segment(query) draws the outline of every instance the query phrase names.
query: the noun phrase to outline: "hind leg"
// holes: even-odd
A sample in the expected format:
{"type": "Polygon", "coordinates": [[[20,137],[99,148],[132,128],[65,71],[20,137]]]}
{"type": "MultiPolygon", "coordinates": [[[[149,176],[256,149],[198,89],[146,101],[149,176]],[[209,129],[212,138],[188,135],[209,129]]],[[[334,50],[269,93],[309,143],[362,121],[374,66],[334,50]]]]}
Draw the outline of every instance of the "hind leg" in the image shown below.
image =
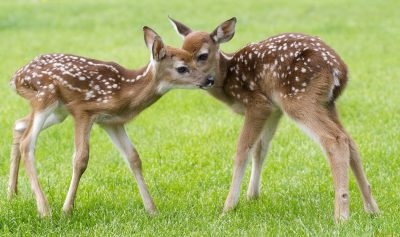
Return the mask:
{"type": "MultiPolygon", "coordinates": [[[[341,124],[341,126],[343,131],[347,134],[349,139],[350,157],[350,166],[357,181],[360,191],[362,195],[364,207],[365,211],[372,214],[376,214],[380,212],[377,204],[372,194],[371,188],[365,174],[357,147],[354,141],[351,137],[345,130],[341,124]]],[[[340,125],[339,117],[337,111],[334,106],[331,110],[331,115],[334,120],[340,125]]]]}
{"type": "Polygon", "coordinates": [[[35,158],[34,154],[37,138],[42,129],[45,122],[52,112],[57,108],[58,104],[57,102],[43,108],[38,108],[33,111],[31,120],[20,140],[20,150],[22,159],[23,159],[27,175],[28,175],[32,190],[35,196],[38,210],[39,214],[43,217],[50,215],[50,209],[46,198],[43,192],[40,187],[39,181],[34,163],[35,158]]]}
{"type": "Polygon", "coordinates": [[[14,125],[13,134],[13,139],[11,151],[10,164],[10,172],[8,188],[8,198],[10,199],[14,197],[17,193],[18,174],[21,155],[20,152],[20,141],[21,137],[28,126],[29,125],[30,115],[16,121],[14,125]]]}
{"type": "MultiPolygon", "coordinates": [[[[16,121],[14,127],[13,136],[13,140],[11,152],[10,165],[10,172],[8,190],[8,198],[10,199],[14,197],[17,193],[18,175],[19,171],[19,167],[21,155],[20,150],[20,141],[23,134],[28,126],[32,116],[30,115],[16,121]]],[[[42,130],[54,125],[62,122],[65,118],[67,114],[60,112],[58,113],[54,112],[47,118],[43,126],[42,130]]]]}
{"type": "Polygon", "coordinates": [[[356,146],[353,140],[350,137],[350,165],[353,172],[356,178],[358,185],[359,188],[361,192],[363,200],[364,208],[365,211],[372,214],[377,214],[379,213],[379,209],[377,204],[372,194],[371,188],[368,182],[367,178],[363,169],[360,157],[356,146]]]}
{"type": "Polygon", "coordinates": [[[341,126],[334,121],[329,115],[328,109],[321,105],[313,107],[298,107],[285,110],[305,132],[312,137],[315,141],[319,143],[326,154],[330,165],[333,179],[335,194],[335,220],[344,220],[349,218],[349,184],[348,171],[350,160],[349,138],[346,133],[342,131],[341,126]]]}

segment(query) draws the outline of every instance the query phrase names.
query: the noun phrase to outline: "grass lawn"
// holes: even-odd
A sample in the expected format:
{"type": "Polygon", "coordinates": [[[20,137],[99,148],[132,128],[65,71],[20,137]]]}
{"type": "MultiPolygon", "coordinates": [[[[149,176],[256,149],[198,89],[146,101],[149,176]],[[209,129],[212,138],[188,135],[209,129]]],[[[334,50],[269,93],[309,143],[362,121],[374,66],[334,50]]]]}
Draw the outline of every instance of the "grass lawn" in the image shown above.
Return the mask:
{"type": "Polygon", "coordinates": [[[210,1],[153,1],[69,0],[49,1],[17,0],[0,2],[0,132],[0,235],[41,236],[45,235],[74,236],[130,236],[134,235],[155,236],[255,236],[259,235],[282,236],[314,235],[321,236],[389,236],[400,235],[400,145],[400,61],[399,52],[400,32],[399,1],[348,0],[322,1],[309,0],[289,1],[210,1]],[[358,144],[368,178],[372,186],[374,195],[382,212],[380,216],[373,218],[364,213],[361,199],[353,175],[350,181],[351,207],[351,220],[344,224],[335,226],[333,219],[333,186],[329,167],[320,149],[290,121],[285,118],[281,123],[264,167],[261,196],[257,201],[247,201],[244,195],[250,175],[247,171],[238,208],[224,217],[220,215],[230,182],[236,141],[243,120],[203,91],[176,90],[170,92],[126,127],[142,158],[145,178],[160,214],[152,218],[146,215],[134,180],[124,162],[103,131],[95,126],[91,138],[91,155],[89,166],[80,183],[73,217],[64,217],[61,211],[72,173],[71,160],[73,149],[73,128],[71,119],[42,133],[38,141],[36,152],[36,163],[42,187],[49,200],[53,213],[52,218],[43,220],[37,217],[35,202],[22,164],[19,182],[19,197],[9,202],[6,197],[13,122],[30,111],[26,102],[9,88],[8,82],[14,72],[38,54],[54,52],[71,53],[104,60],[115,61],[129,68],[137,68],[145,65],[150,57],[143,40],[142,25],[148,25],[156,30],[168,45],[180,46],[181,40],[167,20],[168,14],[196,29],[212,30],[220,23],[235,15],[238,19],[235,37],[222,48],[230,53],[250,42],[258,41],[278,33],[292,31],[318,35],[336,50],[348,64],[352,79],[338,103],[343,122],[358,144]]]}

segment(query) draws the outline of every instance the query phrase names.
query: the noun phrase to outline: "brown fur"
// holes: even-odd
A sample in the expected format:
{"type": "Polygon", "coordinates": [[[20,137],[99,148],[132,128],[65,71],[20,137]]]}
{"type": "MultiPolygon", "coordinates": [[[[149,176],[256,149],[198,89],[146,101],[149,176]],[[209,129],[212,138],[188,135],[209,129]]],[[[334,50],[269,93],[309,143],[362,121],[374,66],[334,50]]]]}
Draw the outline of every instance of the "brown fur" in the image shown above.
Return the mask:
{"type": "Polygon", "coordinates": [[[235,111],[245,116],[244,125],[238,140],[233,176],[230,190],[224,206],[224,212],[236,207],[246,162],[249,156],[253,153],[253,165],[251,179],[247,194],[250,199],[259,196],[261,167],[282,113],[286,114],[304,129],[321,145],[327,156],[331,166],[335,190],[335,219],[347,219],[349,215],[349,196],[347,171],[349,164],[354,172],[363,196],[365,209],[370,212],[377,213],[379,209],[371,193],[370,187],[363,171],[358,153],[354,142],[340,123],[336,110],[335,101],[344,89],[347,83],[347,67],[337,53],[319,38],[297,33],[287,33],[274,36],[258,43],[253,43],[248,45],[231,55],[227,55],[219,50],[219,43],[228,41],[233,37],[236,19],[232,18],[219,26],[211,33],[193,31],[183,24],[171,19],[178,32],[185,37],[182,48],[192,53],[195,57],[207,50],[209,56],[207,61],[198,61],[198,65],[205,72],[215,75],[216,80],[215,85],[209,92],[214,96],[228,105],[235,111]]]}
{"type": "Polygon", "coordinates": [[[73,55],[59,54],[41,55],[16,72],[12,79],[11,83],[19,94],[30,102],[32,111],[29,115],[16,121],[14,128],[14,134],[11,157],[10,177],[8,191],[9,198],[13,197],[17,192],[17,183],[20,158],[24,161],[26,171],[36,198],[38,211],[41,216],[50,216],[50,209],[46,198],[40,187],[34,164],[34,151],[37,138],[41,130],[63,121],[69,113],[75,121],[75,151],[71,184],[63,208],[64,212],[71,214],[80,178],[86,169],[89,157],[89,140],[91,128],[94,123],[98,123],[108,134],[112,141],[125,158],[138,184],[145,208],[150,213],[154,213],[156,209],[143,178],[141,168],[141,161],[137,152],[127,136],[124,125],[157,100],[171,88],[206,88],[213,84],[212,78],[197,68],[190,53],[183,50],[165,46],[158,35],[151,28],[145,27],[144,32],[146,43],[152,54],[152,60],[147,66],[137,70],[128,70],[115,63],[96,60],[73,55]],[[179,73],[181,68],[186,69],[179,73]]]}

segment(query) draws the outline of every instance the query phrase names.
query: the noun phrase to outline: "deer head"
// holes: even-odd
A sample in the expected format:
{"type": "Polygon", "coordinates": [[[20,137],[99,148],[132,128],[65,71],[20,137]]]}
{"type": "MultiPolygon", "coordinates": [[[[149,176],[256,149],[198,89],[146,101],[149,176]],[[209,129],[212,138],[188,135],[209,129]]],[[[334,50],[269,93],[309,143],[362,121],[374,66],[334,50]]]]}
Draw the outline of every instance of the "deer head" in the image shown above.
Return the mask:
{"type": "Polygon", "coordinates": [[[148,27],[144,27],[144,38],[147,46],[151,52],[151,64],[153,64],[156,71],[156,80],[160,82],[159,89],[161,93],[173,88],[201,88],[205,89],[211,87],[214,82],[214,77],[209,74],[200,68],[198,66],[192,59],[193,57],[191,53],[181,49],[165,46],[161,39],[157,34],[157,33],[148,27]]]}
{"type": "Polygon", "coordinates": [[[192,54],[194,60],[199,68],[200,69],[207,73],[209,73],[215,77],[215,73],[219,71],[219,63],[220,57],[229,57],[221,52],[220,52],[219,48],[219,44],[227,42],[233,38],[235,31],[236,18],[234,17],[224,22],[217,27],[210,33],[204,32],[194,31],[185,25],[171,18],[169,18],[174,27],[178,33],[182,36],[184,40],[182,48],[192,54]]]}

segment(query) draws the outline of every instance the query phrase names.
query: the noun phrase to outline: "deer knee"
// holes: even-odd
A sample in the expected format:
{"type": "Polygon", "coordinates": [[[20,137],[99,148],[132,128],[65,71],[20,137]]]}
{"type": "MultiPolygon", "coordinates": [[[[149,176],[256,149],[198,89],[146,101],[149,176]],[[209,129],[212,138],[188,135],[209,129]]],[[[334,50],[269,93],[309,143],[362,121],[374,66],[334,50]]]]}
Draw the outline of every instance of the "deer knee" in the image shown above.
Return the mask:
{"type": "Polygon", "coordinates": [[[83,173],[86,169],[88,164],[89,154],[88,152],[82,152],[80,153],[75,155],[73,166],[74,170],[79,173],[83,173]]]}
{"type": "Polygon", "coordinates": [[[132,163],[133,167],[137,169],[141,169],[142,168],[142,164],[141,160],[138,155],[135,155],[132,161],[132,163]]]}
{"type": "Polygon", "coordinates": [[[18,144],[20,141],[22,135],[26,129],[27,127],[27,122],[24,120],[19,120],[15,122],[13,129],[13,142],[14,144],[18,144]]]}
{"type": "Polygon", "coordinates": [[[350,141],[347,135],[343,133],[339,133],[338,135],[332,136],[323,140],[325,140],[326,153],[327,151],[328,156],[333,156],[339,152],[347,154],[350,150],[350,141]]]}
{"type": "Polygon", "coordinates": [[[127,157],[128,162],[131,167],[131,168],[136,169],[141,169],[142,167],[142,163],[140,158],[138,154],[136,153],[138,152],[134,152],[127,157]]]}
{"type": "Polygon", "coordinates": [[[336,136],[336,140],[339,145],[348,146],[350,145],[350,141],[349,137],[345,134],[343,133],[341,133],[336,136]]]}
{"type": "Polygon", "coordinates": [[[139,159],[135,159],[133,162],[133,166],[137,169],[141,169],[142,167],[142,163],[140,159],[138,158],[139,159]]]}
{"type": "Polygon", "coordinates": [[[14,132],[17,133],[23,133],[27,127],[27,122],[24,120],[17,120],[14,125],[14,132]]]}

